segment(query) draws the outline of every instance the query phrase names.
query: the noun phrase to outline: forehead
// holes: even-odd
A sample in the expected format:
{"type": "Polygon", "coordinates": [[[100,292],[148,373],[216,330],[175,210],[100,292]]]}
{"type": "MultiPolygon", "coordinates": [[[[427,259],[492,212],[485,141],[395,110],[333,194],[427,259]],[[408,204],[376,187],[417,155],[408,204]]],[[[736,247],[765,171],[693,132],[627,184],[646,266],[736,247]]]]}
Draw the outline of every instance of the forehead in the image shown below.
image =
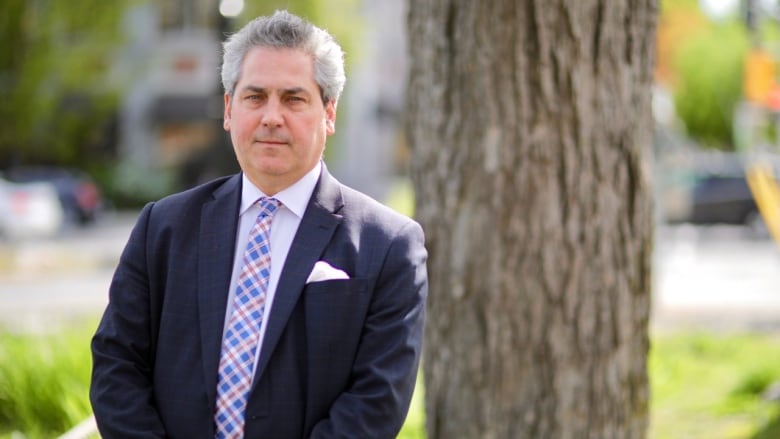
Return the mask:
{"type": "Polygon", "coordinates": [[[302,50],[297,49],[256,47],[248,52],[243,63],[241,75],[237,84],[237,88],[250,86],[268,89],[283,88],[289,88],[293,87],[316,90],[318,88],[314,79],[314,71],[313,58],[302,50]]]}

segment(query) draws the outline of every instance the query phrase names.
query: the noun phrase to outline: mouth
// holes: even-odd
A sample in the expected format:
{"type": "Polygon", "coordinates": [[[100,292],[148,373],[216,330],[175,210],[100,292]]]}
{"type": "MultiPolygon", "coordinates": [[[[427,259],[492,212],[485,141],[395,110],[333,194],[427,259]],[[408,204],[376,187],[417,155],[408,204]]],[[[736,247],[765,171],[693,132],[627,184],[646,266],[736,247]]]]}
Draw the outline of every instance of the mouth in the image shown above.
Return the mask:
{"type": "Polygon", "coordinates": [[[271,145],[285,145],[289,142],[283,140],[275,139],[256,139],[255,142],[260,144],[271,145]]]}

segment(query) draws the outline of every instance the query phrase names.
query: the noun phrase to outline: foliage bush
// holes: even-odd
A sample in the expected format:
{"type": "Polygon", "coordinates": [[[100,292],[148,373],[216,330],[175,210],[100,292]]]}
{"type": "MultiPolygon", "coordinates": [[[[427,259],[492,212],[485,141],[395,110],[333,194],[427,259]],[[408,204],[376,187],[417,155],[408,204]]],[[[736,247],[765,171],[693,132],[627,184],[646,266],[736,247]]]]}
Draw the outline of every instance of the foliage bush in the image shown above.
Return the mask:
{"type": "Polygon", "coordinates": [[[88,339],[94,327],[70,330],[45,336],[33,335],[20,335],[7,332],[0,334],[0,437],[8,437],[14,432],[22,432],[28,439],[57,437],[89,416],[91,409],[88,399],[88,387],[91,365],[88,339]]]}
{"type": "Polygon", "coordinates": [[[675,88],[675,104],[678,115],[684,123],[688,135],[709,146],[728,150],[733,149],[733,114],[742,97],[743,66],[748,47],[747,35],[741,24],[735,22],[712,27],[681,43],[675,61],[679,81],[675,88]]]}
{"type": "Polygon", "coordinates": [[[98,0],[74,0],[66,2],[50,0],[31,1],[19,0],[5,0],[0,3],[0,117],[0,164],[8,166],[18,163],[56,163],[75,166],[102,160],[112,146],[109,139],[122,86],[126,82],[125,69],[114,69],[114,57],[125,41],[121,31],[122,14],[135,0],[120,0],[109,2],[98,0]]]}

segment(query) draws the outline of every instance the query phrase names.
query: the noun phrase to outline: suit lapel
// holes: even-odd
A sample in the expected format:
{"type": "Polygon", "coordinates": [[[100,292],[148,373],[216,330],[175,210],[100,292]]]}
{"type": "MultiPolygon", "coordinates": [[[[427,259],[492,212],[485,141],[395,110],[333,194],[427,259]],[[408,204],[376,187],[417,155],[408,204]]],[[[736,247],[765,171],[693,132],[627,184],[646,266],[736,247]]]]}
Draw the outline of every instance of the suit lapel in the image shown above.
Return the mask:
{"type": "Polygon", "coordinates": [[[321,176],[313,193],[290,248],[277,288],[255,375],[255,384],[262,374],[282,334],[292,312],[305,286],[305,282],[315,263],[323,253],[342,218],[337,213],[343,205],[340,184],[328,173],[323,163],[321,176]]]}
{"type": "Polygon", "coordinates": [[[232,271],[237,223],[241,192],[241,173],[228,180],[214,192],[213,198],[202,207],[198,248],[199,254],[197,283],[200,323],[202,362],[204,368],[205,388],[211,402],[216,400],[216,382],[211,379],[216,377],[219,360],[228,293],[232,271]]]}

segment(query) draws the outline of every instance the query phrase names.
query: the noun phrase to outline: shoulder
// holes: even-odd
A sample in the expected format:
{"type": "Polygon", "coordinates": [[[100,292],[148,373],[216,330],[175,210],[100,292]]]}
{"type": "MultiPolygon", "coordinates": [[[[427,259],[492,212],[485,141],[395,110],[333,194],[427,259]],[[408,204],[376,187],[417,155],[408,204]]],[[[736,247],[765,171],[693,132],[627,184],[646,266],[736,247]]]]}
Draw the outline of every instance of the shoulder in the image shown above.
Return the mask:
{"type": "Polygon", "coordinates": [[[216,197],[223,193],[227,194],[240,188],[240,174],[236,175],[221,177],[180,192],[169,195],[155,202],[157,208],[185,208],[192,205],[199,205],[216,197]]]}
{"type": "Polygon", "coordinates": [[[371,197],[357,190],[342,184],[341,189],[344,205],[341,213],[346,224],[363,228],[369,231],[374,231],[380,234],[393,237],[400,235],[418,235],[422,237],[422,228],[415,220],[383,204],[371,197]]]}
{"type": "Polygon", "coordinates": [[[219,199],[226,201],[225,206],[238,205],[241,181],[240,174],[221,177],[186,190],[166,196],[156,201],[151,202],[146,205],[141,213],[141,220],[164,227],[168,224],[193,224],[196,218],[200,218],[201,212],[205,205],[219,199]]]}

